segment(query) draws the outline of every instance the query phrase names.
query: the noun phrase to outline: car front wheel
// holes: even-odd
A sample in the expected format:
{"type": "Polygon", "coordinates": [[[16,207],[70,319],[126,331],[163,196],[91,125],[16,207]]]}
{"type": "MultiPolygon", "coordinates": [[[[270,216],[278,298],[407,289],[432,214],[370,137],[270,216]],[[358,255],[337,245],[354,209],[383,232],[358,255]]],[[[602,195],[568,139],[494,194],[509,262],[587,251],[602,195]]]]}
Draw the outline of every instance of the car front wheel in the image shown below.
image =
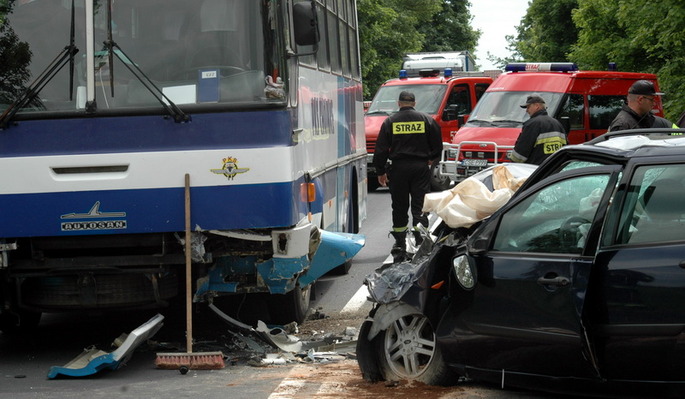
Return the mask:
{"type": "Polygon", "coordinates": [[[432,385],[447,385],[456,383],[456,378],[443,361],[433,328],[427,317],[418,313],[413,313],[395,319],[386,329],[381,331],[374,339],[374,345],[380,370],[386,380],[417,380],[432,385]]]}

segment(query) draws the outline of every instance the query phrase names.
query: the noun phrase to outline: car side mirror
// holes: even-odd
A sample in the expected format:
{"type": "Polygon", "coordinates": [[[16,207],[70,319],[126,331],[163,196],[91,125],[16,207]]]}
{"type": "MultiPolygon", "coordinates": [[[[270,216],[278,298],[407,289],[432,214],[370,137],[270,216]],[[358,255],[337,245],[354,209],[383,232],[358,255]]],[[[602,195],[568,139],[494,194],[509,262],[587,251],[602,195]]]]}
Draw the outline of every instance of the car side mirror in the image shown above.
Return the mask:
{"type": "Polygon", "coordinates": [[[562,116],[560,121],[565,130],[565,133],[568,135],[570,132],[570,117],[566,116],[562,116]]]}
{"type": "Polygon", "coordinates": [[[457,104],[451,104],[446,107],[443,113],[442,119],[446,121],[455,120],[457,119],[457,104]]]}

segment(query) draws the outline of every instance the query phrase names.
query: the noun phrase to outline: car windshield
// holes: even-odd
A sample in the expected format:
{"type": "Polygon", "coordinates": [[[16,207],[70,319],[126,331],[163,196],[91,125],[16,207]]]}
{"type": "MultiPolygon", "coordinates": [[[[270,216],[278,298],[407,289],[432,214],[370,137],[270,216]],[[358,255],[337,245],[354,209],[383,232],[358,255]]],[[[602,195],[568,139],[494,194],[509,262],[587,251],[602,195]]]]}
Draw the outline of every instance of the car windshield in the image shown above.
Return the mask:
{"type": "Polygon", "coordinates": [[[366,114],[390,114],[399,111],[398,102],[399,94],[403,91],[408,91],[414,94],[416,99],[416,110],[430,114],[436,114],[445,94],[446,85],[434,85],[422,84],[418,85],[410,85],[382,86],[375,95],[372,103],[366,114]]]}
{"type": "MultiPolygon", "coordinates": [[[[98,109],[137,108],[144,106],[158,106],[160,101],[130,68],[137,68],[175,104],[250,103],[285,101],[285,95],[267,96],[265,79],[270,75],[277,85],[277,71],[286,69],[277,63],[280,50],[274,27],[270,19],[272,2],[256,2],[244,0],[204,0],[199,2],[176,0],[118,0],[111,3],[111,23],[105,2],[95,2],[93,27],[95,63],[95,98],[98,109]]],[[[0,69],[0,112],[27,92],[27,87],[43,73],[48,75],[43,87],[39,87],[30,104],[23,106],[21,112],[60,111],[74,111],[86,108],[87,64],[85,0],[77,0],[72,4],[72,0],[35,0],[31,1],[10,1],[0,27],[0,53],[12,55],[12,61],[0,69]],[[72,58],[67,57],[59,72],[49,73],[51,62],[72,43],[78,50],[72,58]]]]}
{"type": "Polygon", "coordinates": [[[562,98],[563,93],[541,92],[499,91],[494,91],[490,92],[486,92],[478,102],[472,113],[466,126],[484,126],[515,127],[520,125],[530,118],[525,109],[519,106],[525,103],[527,97],[534,94],[539,95],[545,100],[548,112],[550,116],[554,116],[562,98]]]}

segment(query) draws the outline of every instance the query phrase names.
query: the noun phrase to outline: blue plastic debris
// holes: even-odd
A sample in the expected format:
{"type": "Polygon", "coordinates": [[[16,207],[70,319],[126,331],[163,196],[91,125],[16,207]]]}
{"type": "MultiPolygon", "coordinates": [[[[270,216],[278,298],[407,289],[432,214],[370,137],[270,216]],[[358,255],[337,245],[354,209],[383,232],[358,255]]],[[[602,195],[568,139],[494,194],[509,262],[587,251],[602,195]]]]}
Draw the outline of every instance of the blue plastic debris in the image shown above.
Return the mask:
{"type": "Polygon", "coordinates": [[[128,334],[124,334],[114,341],[114,345],[119,344],[117,349],[110,353],[105,352],[94,347],[86,349],[78,356],[64,366],[51,366],[48,376],[49,380],[60,376],[77,377],[89,376],[105,369],[116,370],[127,362],[133,354],[134,350],[142,343],[151,338],[163,326],[162,321],[165,317],[160,314],[158,314],[151,319],[128,334]]]}

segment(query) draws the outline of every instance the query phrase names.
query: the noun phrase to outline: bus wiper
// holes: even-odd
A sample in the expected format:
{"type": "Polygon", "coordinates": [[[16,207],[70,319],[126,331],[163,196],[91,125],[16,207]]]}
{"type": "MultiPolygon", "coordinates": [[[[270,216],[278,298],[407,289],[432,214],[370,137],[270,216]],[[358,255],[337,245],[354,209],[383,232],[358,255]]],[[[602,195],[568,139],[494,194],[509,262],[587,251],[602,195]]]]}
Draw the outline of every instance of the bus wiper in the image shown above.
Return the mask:
{"type": "Polygon", "coordinates": [[[74,23],[75,17],[74,0],[72,0],[70,39],[70,44],[63,49],[56,57],[36,78],[25,90],[20,97],[11,104],[0,116],[0,129],[6,129],[10,122],[17,112],[33,102],[44,88],[64,66],[68,61],[70,65],[70,71],[69,94],[70,100],[73,100],[73,89],[74,57],[79,50],[75,45],[74,23]]]}
{"type": "Polygon", "coordinates": [[[367,111],[366,115],[390,115],[390,113],[386,111],[375,111],[369,112],[367,111]]]}
{"type": "Polygon", "coordinates": [[[170,114],[177,123],[190,121],[190,116],[186,115],[183,111],[164,94],[160,88],[155,85],[152,81],[123,51],[112,39],[112,19],[111,15],[112,9],[112,0],[107,0],[108,37],[104,44],[103,50],[108,52],[111,95],[114,97],[114,79],[113,58],[114,54],[160,103],[165,110],[170,114]]]}

